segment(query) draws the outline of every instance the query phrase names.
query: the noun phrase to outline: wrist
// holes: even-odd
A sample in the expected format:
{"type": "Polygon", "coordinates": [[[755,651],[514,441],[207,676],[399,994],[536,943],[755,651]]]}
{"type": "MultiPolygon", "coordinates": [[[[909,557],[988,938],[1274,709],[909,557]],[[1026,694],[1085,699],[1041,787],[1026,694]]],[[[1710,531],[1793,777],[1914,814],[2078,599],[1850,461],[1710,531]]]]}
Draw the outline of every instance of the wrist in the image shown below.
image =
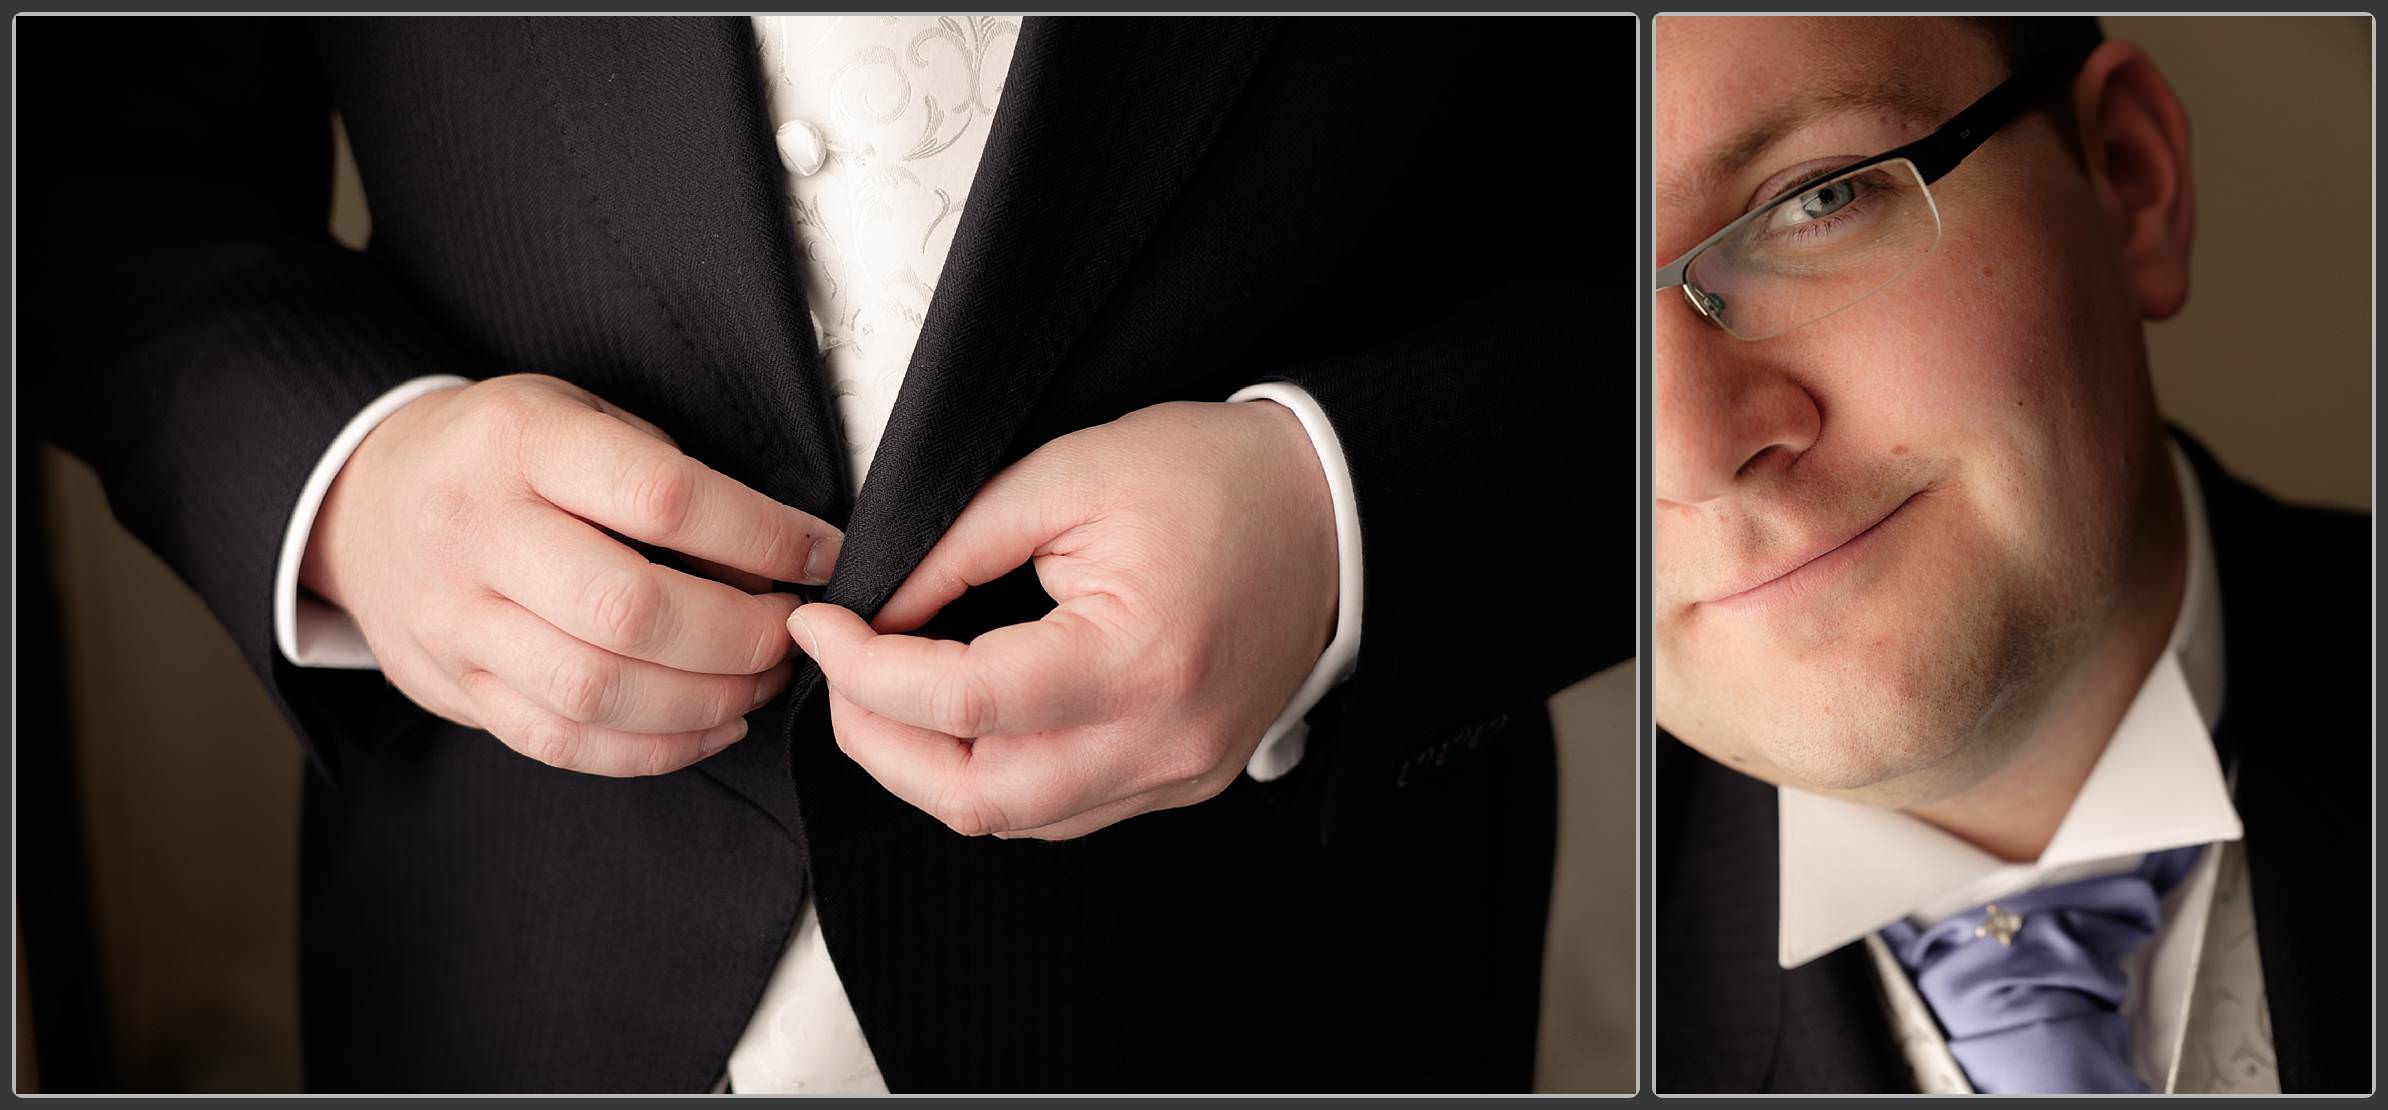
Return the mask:
{"type": "Polygon", "coordinates": [[[343,509],[351,498],[358,459],[353,455],[337,475],[325,494],[313,526],[308,533],[298,572],[298,581],[301,588],[345,611],[349,608],[343,599],[340,576],[335,572],[337,543],[335,538],[342,531],[343,509]]]}
{"type": "Polygon", "coordinates": [[[1335,505],[1328,477],[1314,441],[1298,415],[1289,406],[1274,402],[1240,405],[1271,428],[1272,456],[1279,461],[1274,472],[1276,485],[1293,499],[1292,519],[1299,522],[1293,531],[1299,566],[1305,569],[1303,596],[1310,602],[1305,608],[1314,616],[1315,652],[1323,652],[1336,631],[1339,608],[1339,550],[1335,505]]]}
{"type": "Polygon", "coordinates": [[[358,524],[377,515],[369,495],[390,444],[401,435],[406,424],[445,396],[463,389],[462,384],[440,387],[404,403],[373,426],[337,470],[325,492],[306,535],[297,574],[297,585],[343,611],[352,611],[349,595],[354,590],[354,574],[349,565],[358,546],[353,540],[358,524]]]}

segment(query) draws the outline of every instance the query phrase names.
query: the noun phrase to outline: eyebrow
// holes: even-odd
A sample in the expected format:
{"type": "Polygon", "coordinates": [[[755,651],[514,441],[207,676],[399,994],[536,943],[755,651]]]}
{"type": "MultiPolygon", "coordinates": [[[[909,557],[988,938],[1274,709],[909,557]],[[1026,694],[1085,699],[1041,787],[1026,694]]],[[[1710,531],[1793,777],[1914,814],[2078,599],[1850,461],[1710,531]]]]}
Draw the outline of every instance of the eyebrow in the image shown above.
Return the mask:
{"type": "Polygon", "coordinates": [[[1787,137],[1822,117],[1867,110],[1888,111],[1916,121],[1935,123],[1950,111],[1939,98],[1901,73],[1887,76],[1875,75],[1863,79],[1827,78],[1819,86],[1803,91],[1795,103],[1779,105],[1713,146],[1689,169],[1675,175],[1658,190],[1659,198],[1673,206],[1690,208],[1787,137]]]}

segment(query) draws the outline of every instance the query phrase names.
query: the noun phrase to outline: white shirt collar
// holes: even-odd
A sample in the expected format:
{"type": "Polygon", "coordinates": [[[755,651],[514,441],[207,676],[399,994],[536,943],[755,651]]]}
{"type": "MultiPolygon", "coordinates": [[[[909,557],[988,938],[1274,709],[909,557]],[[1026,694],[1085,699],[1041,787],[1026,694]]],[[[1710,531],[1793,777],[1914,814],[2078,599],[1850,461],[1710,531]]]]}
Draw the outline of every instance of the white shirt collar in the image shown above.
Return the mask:
{"type": "Polygon", "coordinates": [[[2012,865],[1905,813],[1838,800],[1788,787],[1778,788],[1780,861],[1779,965],[1795,968],[1905,916],[1938,917],[2013,891],[2130,866],[2147,851],[2240,838],[2242,830],[2211,740],[2223,698],[2221,605],[2202,493],[2183,451],[2168,442],[2181,498],[2188,550],[2187,581],[2171,638],[2038,861],[2012,865]]]}

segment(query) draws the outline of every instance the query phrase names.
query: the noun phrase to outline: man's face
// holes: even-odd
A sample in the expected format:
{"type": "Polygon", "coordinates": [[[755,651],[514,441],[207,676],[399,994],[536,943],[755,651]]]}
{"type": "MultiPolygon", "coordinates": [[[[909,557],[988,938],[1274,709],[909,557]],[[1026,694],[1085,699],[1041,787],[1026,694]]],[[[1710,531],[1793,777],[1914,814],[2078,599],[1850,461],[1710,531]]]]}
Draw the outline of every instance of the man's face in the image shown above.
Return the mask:
{"type": "MultiPolygon", "coordinates": [[[[1654,697],[1658,723],[1702,751],[1761,778],[1895,806],[1927,801],[1979,776],[1999,761],[2113,615],[2148,529],[2144,492],[2164,462],[2139,327],[2109,209],[2044,112],[2014,121],[1930,189],[1943,227],[1937,246],[1906,274],[1862,303],[1777,337],[1747,343],[1700,319],[1675,289],[1654,304],[1654,697]]],[[[1951,19],[1663,18],[1654,31],[1655,263],[1671,260],[1719,227],[1803,178],[1922,137],[2010,75],[1989,39],[1951,19]]]]}

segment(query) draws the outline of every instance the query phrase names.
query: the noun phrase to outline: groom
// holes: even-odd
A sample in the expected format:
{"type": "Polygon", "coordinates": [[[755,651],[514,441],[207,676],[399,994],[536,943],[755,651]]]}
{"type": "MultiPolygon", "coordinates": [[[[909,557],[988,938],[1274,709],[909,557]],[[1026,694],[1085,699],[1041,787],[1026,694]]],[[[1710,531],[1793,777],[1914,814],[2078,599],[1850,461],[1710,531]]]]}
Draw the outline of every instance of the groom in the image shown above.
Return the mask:
{"type": "Polygon", "coordinates": [[[29,375],[67,444],[101,471],[115,509],[217,612],[307,740],[301,974],[310,1087],[459,1090],[1522,1089],[1529,1080],[1553,821],[1547,693],[1626,653],[1623,595],[1575,587],[1623,578],[1629,543],[1584,548],[1547,506],[1628,465],[1626,444],[1581,433],[1626,403],[1591,367],[1630,321],[1594,276],[1631,223],[1586,216],[1582,196],[1631,167],[1629,127],[1548,141],[1585,89],[1556,68],[1516,65],[1515,43],[1561,35],[1625,56],[1629,21],[971,20],[33,20],[25,26],[29,375]],[[375,224],[365,253],[324,235],[330,109],[350,135],[375,224]]]}
{"type": "Polygon", "coordinates": [[[2361,1091],[2371,1086],[2371,871],[2365,518],[2282,504],[2240,481],[2158,417],[2141,324],[2173,315],[2188,297],[2193,201],[2187,113],[2149,57],[2085,19],[1665,19],[1654,43],[1655,319],[1653,697],[1662,736],[1655,766],[1657,1091],[1872,1092],[2361,1091]]]}

